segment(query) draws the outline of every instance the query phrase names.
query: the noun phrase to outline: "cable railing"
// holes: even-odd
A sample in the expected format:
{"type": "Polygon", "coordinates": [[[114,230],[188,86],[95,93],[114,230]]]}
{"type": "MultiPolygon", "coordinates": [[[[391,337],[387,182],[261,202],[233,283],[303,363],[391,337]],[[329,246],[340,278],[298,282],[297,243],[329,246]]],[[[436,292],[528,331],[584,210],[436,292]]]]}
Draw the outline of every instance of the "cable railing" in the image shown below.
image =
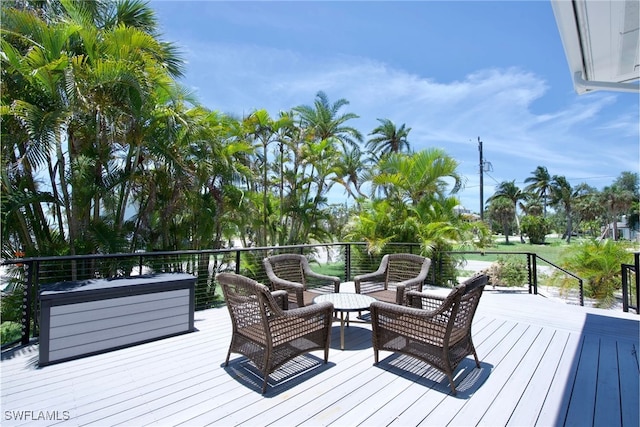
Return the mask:
{"type": "Polygon", "coordinates": [[[353,276],[375,270],[383,254],[394,252],[418,253],[420,248],[419,244],[390,244],[384,253],[373,255],[367,254],[365,243],[328,243],[284,246],[175,251],[165,251],[26,258],[6,260],[1,263],[7,274],[3,278],[3,303],[19,306],[21,344],[27,344],[30,339],[39,335],[39,293],[42,285],[57,283],[133,276],[154,273],[189,273],[196,277],[194,301],[196,311],[213,307],[221,302],[221,296],[216,293],[216,273],[229,271],[244,275],[267,284],[267,277],[262,265],[262,259],[269,255],[294,252],[306,255],[318,265],[345,281],[351,280],[353,276]]]}
{"type": "MultiPolygon", "coordinates": [[[[3,303],[12,303],[19,308],[20,344],[28,344],[31,339],[39,336],[39,294],[42,286],[55,283],[96,279],[107,279],[157,273],[188,273],[196,277],[194,301],[196,311],[218,306],[223,303],[215,278],[216,274],[222,272],[233,272],[247,276],[263,283],[269,283],[262,264],[263,257],[283,253],[300,253],[308,256],[315,271],[340,277],[341,281],[351,281],[354,276],[376,270],[383,255],[390,253],[420,253],[420,245],[411,243],[394,243],[386,245],[384,251],[374,255],[368,253],[366,243],[340,242],[330,243],[265,247],[235,248],[176,251],[164,251],[29,258],[5,260],[1,264],[8,274],[3,279],[3,303]]],[[[541,260],[577,280],[580,291],[580,304],[584,305],[582,279],[533,253],[519,252],[460,251],[443,253],[441,258],[433,260],[426,284],[441,286],[453,286],[457,281],[456,272],[445,268],[446,262],[445,257],[463,257],[468,254],[498,254],[527,256],[527,281],[529,293],[538,294],[537,260],[541,260]]]]}
{"type": "MultiPolygon", "coordinates": [[[[560,272],[576,280],[578,286],[579,304],[584,307],[584,284],[583,279],[548,260],[532,252],[520,252],[498,251],[449,251],[444,254],[457,255],[478,255],[482,256],[493,255],[522,256],[526,257],[527,280],[528,290],[530,294],[538,295],[538,260],[542,261],[555,271],[560,272]]],[[[439,265],[443,264],[440,261],[439,265]]]]}

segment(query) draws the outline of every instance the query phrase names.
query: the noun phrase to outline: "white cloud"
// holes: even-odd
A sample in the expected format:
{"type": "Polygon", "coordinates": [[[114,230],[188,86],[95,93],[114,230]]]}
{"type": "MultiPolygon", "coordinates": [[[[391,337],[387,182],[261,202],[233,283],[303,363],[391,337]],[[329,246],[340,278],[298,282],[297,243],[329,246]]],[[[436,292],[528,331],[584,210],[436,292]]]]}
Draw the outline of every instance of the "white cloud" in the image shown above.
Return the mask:
{"type": "MultiPolygon", "coordinates": [[[[347,56],[319,57],[297,52],[254,45],[229,45],[189,40],[189,82],[195,83],[203,103],[210,108],[241,115],[258,108],[265,108],[273,114],[303,104],[312,105],[316,93],[322,89],[332,102],[343,97],[351,103],[342,111],[357,113],[361,118],[352,123],[366,136],[377,124],[376,118],[387,118],[412,128],[410,139],[415,149],[437,146],[442,147],[461,163],[461,173],[467,176],[470,190],[462,194],[463,204],[473,205],[478,183],[478,163],[477,136],[483,138],[486,159],[492,162],[494,170],[490,175],[497,180],[515,180],[520,183],[539,165],[546,165],[551,173],[570,177],[617,176],[623,170],[638,171],[638,111],[626,111],[616,117],[607,116],[619,103],[619,94],[568,95],[561,105],[538,104],[546,99],[551,89],[545,80],[531,72],[516,68],[478,70],[458,81],[437,81],[427,75],[412,74],[388,64],[361,57],[347,56]]],[[[495,181],[485,178],[485,197],[492,194],[495,181]]]]}

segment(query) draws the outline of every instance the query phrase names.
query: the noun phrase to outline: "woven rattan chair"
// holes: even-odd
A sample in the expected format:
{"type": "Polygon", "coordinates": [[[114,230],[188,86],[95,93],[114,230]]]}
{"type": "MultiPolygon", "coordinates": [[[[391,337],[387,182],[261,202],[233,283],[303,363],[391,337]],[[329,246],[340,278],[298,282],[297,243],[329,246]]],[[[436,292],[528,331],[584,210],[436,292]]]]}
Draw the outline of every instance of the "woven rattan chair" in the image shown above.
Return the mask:
{"type": "MultiPolygon", "coordinates": [[[[267,287],[249,278],[231,273],[220,273],[216,277],[221,286],[232,321],[232,338],[225,363],[227,367],[232,352],[242,354],[254,363],[264,376],[262,394],[266,392],[268,376],[281,365],[299,355],[315,350],[324,350],[324,362],[327,363],[330,343],[331,324],[333,319],[333,304],[325,302],[306,307],[285,311],[280,307],[267,287]]],[[[285,291],[273,292],[278,297],[285,297],[285,291]]]]}
{"type": "Polygon", "coordinates": [[[473,355],[478,369],[480,365],[472,339],[471,326],[475,312],[484,288],[489,279],[485,274],[476,276],[457,286],[445,298],[412,291],[407,292],[406,305],[399,305],[382,302],[373,302],[370,307],[372,319],[372,335],[375,365],[379,363],[379,351],[384,350],[406,354],[424,361],[445,373],[449,380],[452,393],[456,394],[453,374],[461,361],[468,355],[473,355]]]}
{"type": "Polygon", "coordinates": [[[384,255],[378,268],[375,272],[356,276],[354,277],[355,289],[356,293],[368,294],[378,300],[398,304],[402,304],[404,300],[404,294],[408,291],[422,291],[422,287],[427,276],[431,263],[430,259],[418,255],[401,253],[399,254],[390,254],[384,255]]]}
{"type": "Polygon", "coordinates": [[[326,293],[339,292],[340,284],[340,278],[317,273],[311,270],[308,260],[304,255],[296,254],[281,254],[267,257],[263,259],[263,264],[268,278],[274,290],[286,290],[289,295],[289,301],[290,307],[303,307],[312,304],[312,299],[319,294],[326,293]]]}

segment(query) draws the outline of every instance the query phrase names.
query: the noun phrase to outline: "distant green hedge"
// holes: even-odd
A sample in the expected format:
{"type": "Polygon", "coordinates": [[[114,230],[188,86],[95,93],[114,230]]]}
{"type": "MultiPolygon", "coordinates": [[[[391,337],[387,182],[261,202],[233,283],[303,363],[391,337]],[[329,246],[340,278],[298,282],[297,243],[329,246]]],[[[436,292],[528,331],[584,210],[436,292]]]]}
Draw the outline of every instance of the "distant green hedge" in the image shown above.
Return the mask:
{"type": "Polygon", "coordinates": [[[19,323],[7,321],[2,323],[0,326],[1,344],[3,345],[9,343],[15,342],[21,338],[21,326],[19,323]]]}

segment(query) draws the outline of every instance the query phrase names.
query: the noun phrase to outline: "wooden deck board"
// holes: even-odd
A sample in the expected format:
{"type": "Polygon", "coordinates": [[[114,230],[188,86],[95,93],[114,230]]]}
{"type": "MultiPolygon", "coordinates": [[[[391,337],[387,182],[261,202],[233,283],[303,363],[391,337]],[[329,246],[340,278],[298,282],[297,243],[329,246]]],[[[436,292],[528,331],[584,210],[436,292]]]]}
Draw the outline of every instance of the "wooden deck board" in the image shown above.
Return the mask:
{"type": "MultiPolygon", "coordinates": [[[[549,329],[540,329],[536,334],[530,347],[525,350],[517,366],[512,366],[512,372],[506,380],[502,388],[490,403],[486,407],[486,411],[476,425],[483,425],[487,426],[496,425],[507,425],[513,413],[520,402],[523,394],[522,391],[523,384],[528,384],[533,376],[549,345],[553,336],[553,331],[549,329]]],[[[470,418],[461,413],[456,415],[459,425],[463,425],[467,420],[475,424],[470,418]]],[[[502,365],[502,369],[511,367],[502,365]]],[[[511,360],[516,359],[512,357],[511,360]]]]}
{"type": "Polygon", "coordinates": [[[545,350],[529,380],[524,391],[519,397],[519,401],[517,405],[506,424],[510,426],[531,426],[535,425],[544,402],[539,396],[546,396],[550,387],[553,377],[549,375],[549,372],[556,372],[561,361],[561,357],[569,335],[566,331],[554,331],[548,346],[545,350]]]}
{"type": "Polygon", "coordinates": [[[623,426],[640,426],[640,412],[639,401],[635,393],[640,389],[640,368],[638,358],[638,348],[637,343],[627,342],[619,342],[617,345],[618,351],[619,375],[621,395],[621,412],[623,426]],[[632,374],[636,369],[639,373],[636,375],[632,374]]]}
{"type": "Polygon", "coordinates": [[[620,388],[617,349],[616,342],[612,339],[606,338],[600,340],[598,364],[598,373],[597,381],[599,390],[595,397],[594,425],[606,425],[610,427],[620,426],[622,421],[620,416],[621,412],[620,388]]]}
{"type": "Polygon", "coordinates": [[[571,387],[575,379],[577,368],[577,364],[575,358],[576,352],[582,348],[582,336],[575,334],[570,334],[567,343],[562,352],[558,365],[555,370],[551,370],[547,372],[547,378],[550,377],[551,383],[544,398],[537,420],[536,425],[541,426],[547,426],[564,425],[566,417],[567,410],[571,396],[571,387]]]}
{"type": "Polygon", "coordinates": [[[567,414],[567,424],[578,426],[583,426],[592,424],[595,411],[595,405],[597,388],[599,347],[600,341],[599,337],[591,335],[586,335],[583,341],[583,347],[579,355],[577,372],[575,382],[567,385],[571,388],[571,397],[567,414]]]}
{"type": "Polygon", "coordinates": [[[451,411],[450,404],[437,406],[420,425],[434,425],[437,421],[446,419],[446,424],[457,425],[476,425],[504,386],[535,338],[540,331],[528,325],[517,324],[491,353],[484,358],[485,362],[494,366],[489,376],[482,386],[483,393],[475,393],[467,399],[458,398],[455,403],[459,406],[455,411],[451,411]]]}
{"type": "MultiPolygon", "coordinates": [[[[404,413],[398,414],[398,409],[391,403],[379,407],[363,421],[363,425],[389,425],[393,423],[400,425],[407,419],[415,419],[419,416],[418,412],[426,412],[427,408],[423,402],[419,402],[423,397],[431,388],[425,386],[429,380],[425,377],[436,372],[426,364],[415,360],[415,365],[409,378],[413,381],[397,395],[394,399],[407,403],[408,413],[404,413]],[[413,415],[411,414],[414,408],[419,410],[413,415]]],[[[477,316],[473,327],[474,335],[474,339],[479,355],[488,347],[488,337],[497,336],[497,330],[505,322],[499,322],[487,317],[477,316]]],[[[440,393],[440,399],[435,395],[424,397],[425,401],[429,401],[434,407],[447,396],[440,393]]],[[[465,367],[473,365],[475,368],[475,363],[467,364],[466,362],[465,367]]],[[[488,371],[485,364],[484,372],[488,371]]],[[[460,386],[459,378],[456,385],[460,386]]],[[[480,355],[481,360],[484,358],[480,355]]]]}
{"type": "Polygon", "coordinates": [[[40,368],[36,367],[38,347],[34,345],[2,354],[1,403],[3,426],[26,425],[121,425],[132,426],[201,425],[286,426],[294,425],[373,426],[438,425],[571,425],[598,424],[638,426],[638,359],[640,316],[565,305],[536,296],[486,291],[473,324],[473,335],[482,368],[476,369],[472,356],[464,360],[454,375],[459,394],[452,396],[446,376],[423,362],[401,355],[381,351],[380,363],[374,367],[370,324],[355,322],[345,331],[346,350],[339,350],[339,324],[334,322],[329,363],[324,365],[321,350],[296,359],[272,375],[266,395],[260,393],[262,380],[255,368],[243,357],[233,354],[228,368],[223,366],[232,332],[226,307],[196,313],[196,332],[40,368]],[[69,420],[16,420],[12,413],[69,411],[69,420]]]}
{"type": "MultiPolygon", "coordinates": [[[[515,335],[521,331],[514,322],[493,321],[487,328],[483,328],[481,332],[474,335],[474,342],[481,361],[481,368],[479,373],[470,358],[461,363],[461,368],[456,373],[456,384],[458,391],[458,396],[451,396],[448,381],[445,375],[438,372],[439,383],[435,385],[425,381],[422,386],[428,385],[429,387],[415,406],[410,407],[396,418],[392,424],[399,426],[413,424],[418,424],[424,421],[427,424],[437,422],[444,424],[444,420],[449,421],[465,405],[465,399],[480,389],[490,389],[493,385],[487,385],[485,378],[491,376],[496,365],[508,350],[515,339],[515,335]],[[460,370],[467,372],[468,376],[477,375],[478,381],[471,384],[469,389],[461,388],[460,370]]],[[[433,369],[428,369],[432,374],[437,372],[433,369]]],[[[523,325],[522,330],[526,329],[527,325],[523,325]]]]}

